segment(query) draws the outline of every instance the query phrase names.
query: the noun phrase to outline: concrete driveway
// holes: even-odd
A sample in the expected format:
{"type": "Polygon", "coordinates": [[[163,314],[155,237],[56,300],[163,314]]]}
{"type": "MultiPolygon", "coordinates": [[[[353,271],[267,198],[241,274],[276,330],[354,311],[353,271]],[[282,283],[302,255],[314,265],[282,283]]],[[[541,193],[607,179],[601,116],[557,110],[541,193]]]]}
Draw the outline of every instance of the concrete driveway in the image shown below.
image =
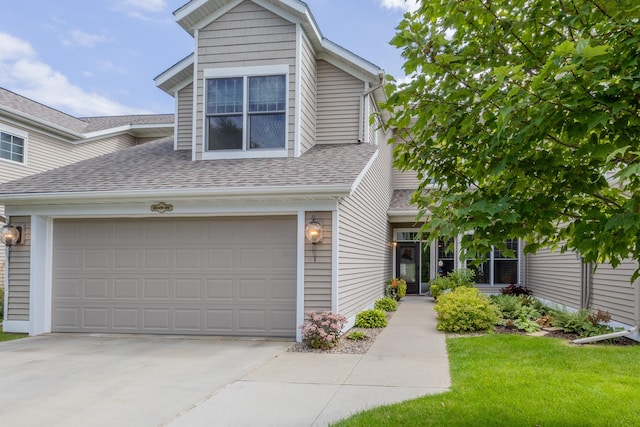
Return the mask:
{"type": "Polygon", "coordinates": [[[323,426],[368,408],[447,391],[451,385],[445,339],[445,335],[437,331],[433,301],[422,297],[407,298],[366,354],[298,353],[285,351],[293,342],[194,337],[65,335],[55,334],[0,343],[0,426],[100,426],[135,427],[158,426],[172,427],[247,426],[323,426]]]}
{"type": "MultiPolygon", "coordinates": [[[[182,338],[143,336],[117,336],[65,335],[53,334],[0,343],[0,424],[10,426],[152,426],[168,424],[222,389],[285,351],[293,342],[278,341],[207,338],[182,338]]],[[[215,414],[211,414],[211,425],[216,425],[215,414]]]]}

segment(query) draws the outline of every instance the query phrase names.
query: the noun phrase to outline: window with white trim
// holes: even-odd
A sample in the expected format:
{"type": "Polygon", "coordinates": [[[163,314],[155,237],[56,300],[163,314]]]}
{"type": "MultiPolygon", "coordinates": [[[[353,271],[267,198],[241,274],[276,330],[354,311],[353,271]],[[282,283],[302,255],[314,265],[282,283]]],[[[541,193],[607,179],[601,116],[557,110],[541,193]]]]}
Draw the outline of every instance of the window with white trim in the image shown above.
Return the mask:
{"type": "Polygon", "coordinates": [[[246,151],[255,150],[284,150],[286,146],[286,119],[287,81],[286,74],[270,74],[266,75],[248,75],[233,77],[206,78],[206,136],[205,151],[216,152],[226,150],[246,151]]]}
{"type": "Polygon", "coordinates": [[[509,257],[502,251],[494,247],[491,252],[484,257],[485,261],[476,266],[470,264],[471,260],[468,260],[468,268],[472,269],[476,272],[474,280],[478,284],[503,285],[518,284],[518,264],[519,248],[518,239],[508,239],[505,243],[506,249],[513,252],[513,257],[509,257]]]}
{"type": "Polygon", "coordinates": [[[20,163],[24,163],[25,159],[25,138],[5,131],[0,131],[0,158],[20,163]]]}

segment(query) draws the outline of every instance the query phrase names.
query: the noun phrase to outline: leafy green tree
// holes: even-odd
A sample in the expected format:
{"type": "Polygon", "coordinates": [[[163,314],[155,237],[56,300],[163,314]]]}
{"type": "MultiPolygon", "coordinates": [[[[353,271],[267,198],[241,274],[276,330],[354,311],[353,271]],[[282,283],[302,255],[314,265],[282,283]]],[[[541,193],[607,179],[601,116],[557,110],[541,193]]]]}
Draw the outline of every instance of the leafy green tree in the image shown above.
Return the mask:
{"type": "Polygon", "coordinates": [[[614,267],[626,258],[640,259],[640,6],[639,0],[423,0],[419,9],[404,16],[391,43],[402,49],[405,73],[413,77],[411,82],[389,86],[386,107],[393,117],[387,122],[396,129],[395,165],[401,169],[417,171],[422,183],[414,198],[422,214],[430,216],[423,229],[431,238],[455,236],[475,229],[474,239],[462,239],[467,258],[477,258],[488,251],[492,244],[504,250],[504,239],[520,237],[526,240],[526,253],[547,246],[578,250],[586,262],[610,262],[614,267]]]}

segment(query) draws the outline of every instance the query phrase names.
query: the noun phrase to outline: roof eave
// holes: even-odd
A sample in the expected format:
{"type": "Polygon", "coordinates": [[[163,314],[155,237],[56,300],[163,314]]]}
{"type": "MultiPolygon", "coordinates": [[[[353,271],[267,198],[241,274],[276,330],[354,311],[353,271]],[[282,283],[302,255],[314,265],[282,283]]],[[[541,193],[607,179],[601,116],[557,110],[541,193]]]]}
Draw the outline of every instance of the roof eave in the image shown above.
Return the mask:
{"type": "Polygon", "coordinates": [[[305,185],[281,187],[233,187],[194,189],[174,189],[115,191],[60,192],[50,193],[32,193],[0,194],[0,202],[7,206],[14,206],[22,204],[61,204],[90,202],[98,202],[102,200],[156,200],[160,198],[183,199],[239,199],[243,200],[252,199],[276,199],[280,198],[295,199],[341,198],[350,194],[351,190],[351,184],[336,184],[332,185],[305,185]]]}
{"type": "Polygon", "coordinates": [[[3,111],[14,118],[31,125],[36,125],[46,131],[68,140],[80,140],[84,137],[82,134],[69,130],[53,123],[15,109],[8,107],[4,105],[0,105],[0,111],[3,111]]]}

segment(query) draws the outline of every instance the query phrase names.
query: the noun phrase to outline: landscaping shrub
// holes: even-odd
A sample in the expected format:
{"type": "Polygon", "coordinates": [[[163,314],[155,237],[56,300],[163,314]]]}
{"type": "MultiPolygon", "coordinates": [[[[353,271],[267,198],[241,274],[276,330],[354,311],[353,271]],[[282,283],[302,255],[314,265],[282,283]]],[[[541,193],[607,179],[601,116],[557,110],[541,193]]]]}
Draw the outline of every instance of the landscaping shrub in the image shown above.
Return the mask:
{"type": "Polygon", "coordinates": [[[575,312],[565,310],[556,311],[552,322],[553,326],[559,327],[563,328],[564,332],[577,334],[581,337],[588,337],[610,333],[615,331],[615,329],[603,323],[610,320],[610,315],[608,312],[599,310],[597,313],[591,313],[589,310],[581,309],[575,312]]]}
{"type": "Polygon", "coordinates": [[[490,300],[495,304],[502,314],[502,318],[510,320],[515,320],[518,316],[518,312],[523,308],[522,299],[517,296],[508,294],[501,294],[499,295],[494,295],[490,296],[490,300]]]}
{"type": "Polygon", "coordinates": [[[455,289],[459,287],[473,287],[474,283],[473,280],[475,273],[472,269],[461,269],[450,272],[447,276],[439,277],[430,281],[430,285],[429,289],[432,296],[436,299],[445,291],[455,289]]]}
{"type": "Polygon", "coordinates": [[[356,315],[355,326],[362,328],[379,328],[387,326],[388,322],[385,311],[377,309],[372,309],[361,312],[356,315]]]}
{"type": "Polygon", "coordinates": [[[354,331],[347,335],[347,339],[352,340],[364,340],[366,337],[364,332],[360,331],[354,331]]]}
{"type": "Polygon", "coordinates": [[[385,297],[380,299],[375,302],[374,307],[376,309],[382,310],[386,312],[390,312],[398,310],[397,309],[397,302],[394,298],[390,297],[385,297]]]}
{"type": "Polygon", "coordinates": [[[301,326],[302,332],[302,341],[308,346],[315,349],[330,349],[336,345],[342,332],[342,329],[347,320],[344,316],[327,311],[319,314],[313,311],[304,313],[310,318],[308,322],[301,326]]]}
{"type": "Polygon", "coordinates": [[[393,278],[385,281],[385,296],[392,298],[396,300],[400,300],[402,298],[406,295],[407,285],[405,279],[393,278]]]}
{"type": "Polygon", "coordinates": [[[499,319],[499,311],[495,305],[493,305],[487,296],[479,292],[477,288],[459,287],[452,291],[439,297],[435,309],[438,314],[438,320],[437,329],[447,332],[466,332],[489,331],[499,319]]]}
{"type": "Polygon", "coordinates": [[[513,284],[510,285],[501,289],[501,293],[505,295],[514,295],[518,296],[523,295],[532,295],[532,291],[523,286],[513,284]]]}

